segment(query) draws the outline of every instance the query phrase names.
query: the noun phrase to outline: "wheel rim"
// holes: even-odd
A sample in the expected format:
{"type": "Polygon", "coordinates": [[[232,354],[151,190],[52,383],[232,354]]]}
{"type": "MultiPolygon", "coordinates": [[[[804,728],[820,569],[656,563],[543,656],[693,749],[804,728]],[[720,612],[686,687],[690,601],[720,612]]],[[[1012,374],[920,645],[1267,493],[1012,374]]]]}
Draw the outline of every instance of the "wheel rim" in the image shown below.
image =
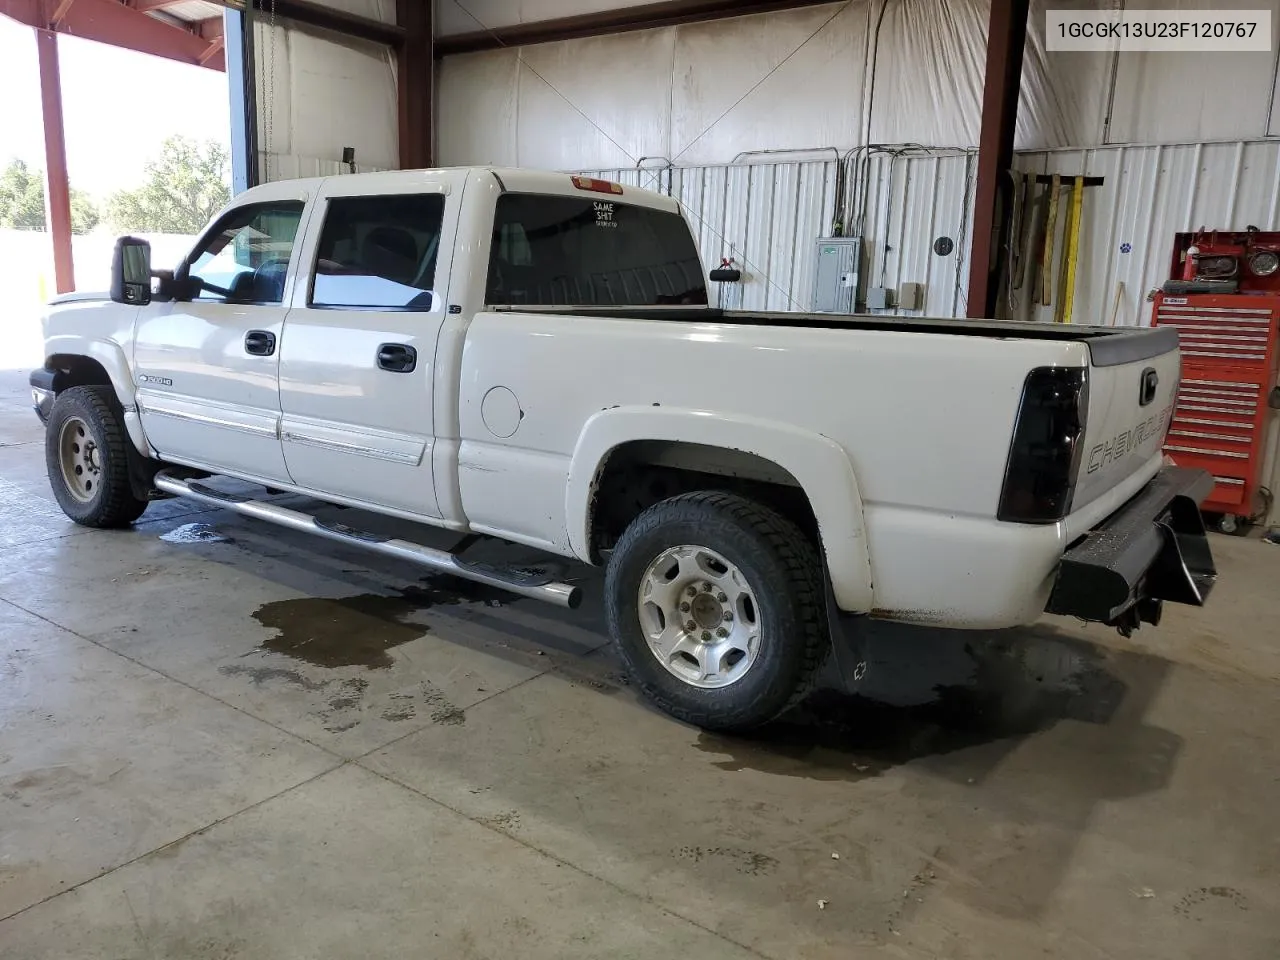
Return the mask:
{"type": "Polygon", "coordinates": [[[723,688],[741,680],[751,669],[759,654],[759,608],[743,572],[717,552],[703,546],[683,545],[666,549],[648,565],[639,583],[638,618],[652,655],[668,672],[692,686],[707,689],[723,688]]]}
{"type": "Polygon", "coordinates": [[[59,437],[59,461],[65,488],[73,498],[82,503],[91,502],[96,496],[101,483],[102,467],[102,451],[85,421],[76,417],[66,419],[62,426],[59,437]]]}

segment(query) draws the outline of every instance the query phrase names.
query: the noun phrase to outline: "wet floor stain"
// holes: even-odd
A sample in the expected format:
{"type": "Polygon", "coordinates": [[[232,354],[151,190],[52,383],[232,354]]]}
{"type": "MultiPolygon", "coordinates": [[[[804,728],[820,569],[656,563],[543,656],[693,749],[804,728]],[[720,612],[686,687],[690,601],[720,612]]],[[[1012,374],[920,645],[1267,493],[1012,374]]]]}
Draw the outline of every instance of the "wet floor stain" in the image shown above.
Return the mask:
{"type": "Polygon", "coordinates": [[[520,822],[520,815],[517,810],[508,811],[489,817],[480,819],[480,822],[501,830],[508,831],[519,826],[520,822]]]}
{"type": "Polygon", "coordinates": [[[1199,915],[1199,908],[1207,904],[1216,903],[1231,905],[1241,911],[1249,910],[1247,898],[1238,890],[1225,886],[1210,886],[1200,888],[1183,896],[1174,907],[1175,913],[1198,922],[1202,921],[1203,917],[1199,915]]]}
{"type": "Polygon", "coordinates": [[[172,543],[190,543],[233,542],[231,539],[219,533],[215,528],[205,523],[189,523],[177,527],[160,536],[161,540],[172,543]]]}
{"type": "MultiPolygon", "coordinates": [[[[1106,725],[1126,695],[1126,685],[1104,668],[1103,655],[1087,646],[1038,637],[1023,643],[965,644],[966,676],[938,684],[926,661],[915,668],[925,686],[904,697],[901,688],[885,694],[871,685],[855,694],[831,689],[818,691],[785,716],[745,736],[731,737],[702,732],[695,746],[716,756],[715,765],[729,771],[752,770],[817,780],[857,780],[880,775],[892,767],[929,757],[941,757],[988,745],[1010,744],[1066,719],[1106,725]]],[[[891,663],[879,665],[900,685],[908,666],[891,663]]],[[[973,767],[984,769],[990,757],[976,756],[973,767]]]]}
{"type": "Polygon", "coordinates": [[[278,681],[297,686],[309,691],[323,690],[328,684],[324,681],[313,681],[303,676],[297,671],[288,669],[236,664],[228,664],[219,668],[219,672],[226,676],[244,676],[249,678],[257,688],[273,681],[278,681]]]}
{"type": "Polygon", "coordinates": [[[771,874],[777,869],[779,861],[775,858],[755,851],[733,847],[717,847],[683,846],[674,851],[674,858],[700,863],[706,861],[720,861],[729,863],[741,874],[755,876],[771,874]]]}
{"type": "Polygon", "coordinates": [[[262,649],[328,668],[362,666],[371,669],[388,669],[394,660],[388,651],[426,635],[429,627],[408,621],[410,617],[435,606],[483,602],[497,604],[502,593],[493,588],[451,578],[433,578],[429,585],[409,587],[392,595],[369,593],[339,598],[306,597],[267,602],[252,614],[261,625],[276,632],[261,644],[262,649]]]}
{"type": "Polygon", "coordinates": [[[466,722],[465,711],[452,704],[443,704],[431,713],[431,722],[446,725],[460,725],[466,722]]]}
{"type": "Polygon", "coordinates": [[[363,594],[339,599],[308,597],[268,602],[257,609],[252,616],[263,626],[276,632],[261,644],[262,649],[328,668],[363,666],[369,669],[387,669],[394,663],[389,650],[419,638],[428,631],[421,624],[405,623],[402,619],[420,610],[421,605],[408,595],[394,596],[363,594]]]}

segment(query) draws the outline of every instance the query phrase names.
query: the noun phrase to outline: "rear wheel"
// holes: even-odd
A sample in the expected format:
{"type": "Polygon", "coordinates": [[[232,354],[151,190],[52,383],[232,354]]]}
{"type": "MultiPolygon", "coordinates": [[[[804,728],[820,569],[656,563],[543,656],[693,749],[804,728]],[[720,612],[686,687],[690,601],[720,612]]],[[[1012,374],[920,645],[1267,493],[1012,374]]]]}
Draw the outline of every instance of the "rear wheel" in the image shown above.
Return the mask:
{"type": "Polygon", "coordinates": [[[53,493],[64,513],[78,524],[95,527],[116,527],[128,525],[141,516],[149,502],[135,498],[130,484],[126,445],[128,441],[118,403],[110,389],[103,386],[81,386],[64,390],[55,400],[46,429],[46,466],[53,493]]]}
{"type": "Polygon", "coordinates": [[[737,495],[717,492],[697,492],[666,500],[644,511],[627,529],[610,557],[606,580],[606,605],[611,634],[629,671],[648,698],[677,718],[711,730],[745,730],[773,719],[807,693],[830,646],[821,568],[814,546],[795,525],[767,507],[737,495]]]}

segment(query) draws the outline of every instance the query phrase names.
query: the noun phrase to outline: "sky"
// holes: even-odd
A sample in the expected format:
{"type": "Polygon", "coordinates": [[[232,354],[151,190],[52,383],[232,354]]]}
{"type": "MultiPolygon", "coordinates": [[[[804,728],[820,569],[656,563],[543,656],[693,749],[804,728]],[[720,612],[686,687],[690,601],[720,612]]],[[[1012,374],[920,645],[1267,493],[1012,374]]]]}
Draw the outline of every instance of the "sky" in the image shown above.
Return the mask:
{"type": "MultiPolygon", "coordinates": [[[[229,141],[229,104],[225,73],[66,36],[58,36],[68,171],[71,184],[101,200],[116,190],[136,186],[142,181],[144,164],[158,154],[162,140],[176,133],[199,140],[229,141]],[[126,84],[138,92],[130,96],[126,84]]],[[[0,167],[16,156],[39,169],[44,169],[43,132],[34,30],[0,15],[0,90],[7,92],[0,99],[0,167]]]]}

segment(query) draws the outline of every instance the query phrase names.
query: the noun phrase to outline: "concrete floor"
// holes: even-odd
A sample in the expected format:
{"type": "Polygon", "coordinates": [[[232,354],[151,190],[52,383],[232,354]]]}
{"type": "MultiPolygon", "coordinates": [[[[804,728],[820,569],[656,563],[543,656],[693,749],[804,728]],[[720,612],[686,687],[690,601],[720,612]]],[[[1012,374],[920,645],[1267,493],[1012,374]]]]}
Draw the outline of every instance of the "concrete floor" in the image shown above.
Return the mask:
{"type": "Polygon", "coordinates": [[[1254,540],[1214,537],[1223,579],[1207,610],[1176,609],[1132,640],[1057,619],[1009,633],[964,636],[880,626],[870,633],[871,670],[858,697],[823,691],[794,716],[748,740],[707,735],[654,713],[627,685],[605,643],[597,598],[576,615],[420,577],[418,571],[173,501],[154,505],[133,531],[90,532],[67,523],[47,493],[40,428],[27,407],[24,374],[0,373],[0,959],[485,957],[1056,958],[1268,958],[1280,957],[1280,742],[1280,548],[1254,540]]]}

